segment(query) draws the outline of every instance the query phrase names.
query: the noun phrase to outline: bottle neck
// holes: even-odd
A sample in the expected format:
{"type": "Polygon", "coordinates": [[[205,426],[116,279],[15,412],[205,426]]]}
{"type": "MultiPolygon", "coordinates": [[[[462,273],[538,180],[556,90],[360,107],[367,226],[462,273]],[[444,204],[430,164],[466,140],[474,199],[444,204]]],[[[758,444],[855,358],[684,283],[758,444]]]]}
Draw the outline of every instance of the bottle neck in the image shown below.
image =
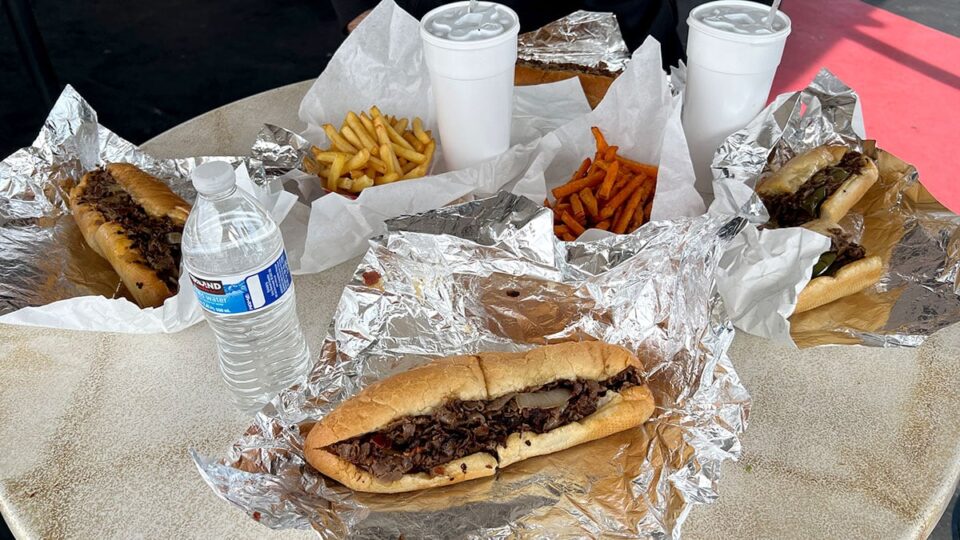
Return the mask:
{"type": "Polygon", "coordinates": [[[234,185],[220,192],[205,194],[200,192],[200,196],[201,196],[208,200],[215,201],[224,199],[228,198],[238,191],[236,185],[234,185]]]}

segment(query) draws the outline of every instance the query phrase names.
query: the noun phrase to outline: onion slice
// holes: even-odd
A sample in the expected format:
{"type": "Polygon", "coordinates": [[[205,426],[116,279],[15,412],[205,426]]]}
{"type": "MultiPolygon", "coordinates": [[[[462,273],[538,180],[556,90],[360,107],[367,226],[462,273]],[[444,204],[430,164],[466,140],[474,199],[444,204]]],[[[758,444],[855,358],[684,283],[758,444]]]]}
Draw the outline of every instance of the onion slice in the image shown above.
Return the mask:
{"type": "Polygon", "coordinates": [[[571,391],[563,388],[557,388],[552,390],[526,393],[520,393],[516,395],[516,402],[519,408],[524,409],[540,408],[547,409],[565,406],[570,397],[573,395],[571,391]]]}

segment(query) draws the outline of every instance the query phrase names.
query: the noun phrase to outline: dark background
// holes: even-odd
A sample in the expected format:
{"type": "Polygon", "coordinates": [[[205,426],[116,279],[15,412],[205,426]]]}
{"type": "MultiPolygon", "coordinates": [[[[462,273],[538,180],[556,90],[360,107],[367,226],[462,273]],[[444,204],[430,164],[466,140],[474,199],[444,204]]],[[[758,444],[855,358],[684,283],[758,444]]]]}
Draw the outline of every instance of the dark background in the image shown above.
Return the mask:
{"type": "MultiPolygon", "coordinates": [[[[49,53],[53,68],[61,84],[71,83],[97,110],[101,123],[132,142],[140,143],[200,113],[253,94],[318,76],[344,36],[328,0],[290,0],[278,3],[259,0],[210,1],[164,0],[128,2],[117,0],[90,0],[83,2],[35,0],[29,2],[49,53]]],[[[4,157],[33,140],[49,111],[22,64],[7,19],[0,22],[0,154],[4,157]]],[[[939,30],[960,37],[960,0],[867,0],[873,4],[939,30]]],[[[685,14],[702,0],[677,0],[680,14],[679,35],[686,36],[685,14]]],[[[949,521],[953,503],[932,538],[950,538],[949,521]]],[[[11,538],[0,520],[0,539],[11,538]]],[[[789,3],[804,0],[785,0],[784,9],[789,13],[789,3]]]]}
{"type": "MultiPolygon", "coordinates": [[[[116,0],[90,0],[83,2],[66,2],[58,0],[34,0],[32,7],[60,84],[71,83],[98,113],[101,123],[137,144],[198,114],[243,97],[289,83],[317,77],[343,37],[328,1],[290,1],[236,0],[229,2],[166,0],[123,2],[116,0]]],[[[20,60],[7,20],[0,21],[0,149],[2,157],[32,142],[48,113],[20,60]]]]}
{"type": "MultiPolygon", "coordinates": [[[[101,123],[137,144],[205,111],[256,93],[318,76],[344,36],[328,0],[289,0],[281,3],[258,0],[211,1],[159,0],[147,2],[34,0],[30,3],[60,84],[72,84],[98,112],[101,123]]],[[[0,21],[0,145],[0,157],[32,142],[48,111],[21,62],[8,22],[0,21]]],[[[960,34],[960,0],[869,0],[874,4],[955,35],[960,34]]],[[[685,36],[685,15],[700,0],[678,0],[681,36],[685,36]]]]}

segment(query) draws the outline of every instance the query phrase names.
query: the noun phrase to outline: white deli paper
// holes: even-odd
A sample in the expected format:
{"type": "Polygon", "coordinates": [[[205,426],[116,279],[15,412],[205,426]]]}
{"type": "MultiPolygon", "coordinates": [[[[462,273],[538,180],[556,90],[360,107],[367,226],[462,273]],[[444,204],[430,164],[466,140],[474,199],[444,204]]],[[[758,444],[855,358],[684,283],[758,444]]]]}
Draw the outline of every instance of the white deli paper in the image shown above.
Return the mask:
{"type": "Polygon", "coordinates": [[[770,229],[762,230],[748,224],[727,248],[720,262],[717,283],[718,291],[731,318],[739,328],[751,334],[768,337],[784,341],[789,340],[790,325],[788,319],[797,303],[797,297],[810,280],[811,269],[822,253],[830,249],[830,239],[818,233],[801,228],[770,229]]]}
{"type": "MultiPolygon", "coordinates": [[[[78,330],[130,333],[171,333],[180,331],[202,320],[202,313],[186,272],[182,272],[179,282],[179,292],[157,308],[141,308],[136,304],[124,298],[111,298],[90,295],[64,299],[46,305],[23,308],[0,317],[0,323],[78,330]]],[[[284,228],[285,220],[296,202],[296,196],[281,190],[272,191],[260,187],[252,182],[244,164],[237,168],[237,187],[251,193],[270,213],[272,218],[284,228]]]]}
{"type": "Polygon", "coordinates": [[[401,215],[418,213],[441,207],[464,197],[492,194],[509,182],[521,177],[531,164],[536,143],[543,135],[591,111],[577,79],[550,84],[516,88],[510,151],[473,168],[451,171],[442,170],[442,142],[437,135],[429,74],[423,62],[418,21],[390,0],[383,0],[346,39],[303,99],[299,117],[308,125],[302,136],[319,146],[326,147],[330,144],[321,128],[324,123],[340,126],[348,111],[365,111],[375,105],[386,114],[409,118],[419,116],[434,133],[438,143],[431,174],[419,179],[366,188],[355,200],[330,192],[312,201],[303,255],[296,267],[298,273],[318,272],[360,255],[366,250],[368,238],[385,232],[384,221],[401,215]]]}
{"type": "MultiPolygon", "coordinates": [[[[534,154],[533,164],[512,191],[541,203],[550,190],[568,181],[583,159],[594,155],[596,148],[590,127],[599,127],[608,143],[619,147],[618,153],[630,159],[659,166],[651,220],[662,220],[704,214],[704,202],[694,187],[694,172],[681,122],[682,96],[672,96],[667,76],[661,67],[660,45],[654,38],[648,38],[634,53],[624,72],[613,82],[604,98],[592,112],[577,118],[542,138],[534,154]]],[[[595,230],[586,239],[611,234],[595,230]]]]}
{"type": "Polygon", "coordinates": [[[715,199],[708,210],[713,215],[729,214],[744,216],[752,222],[731,242],[719,266],[717,287],[732,320],[737,327],[751,334],[792,344],[789,318],[794,312],[798,295],[810,280],[810,274],[820,255],[830,248],[830,238],[800,227],[760,230],[756,226],[767,221],[769,216],[753,189],[766,168],[771,152],[781,152],[780,161],[827,143],[858,144],[865,136],[861,105],[856,94],[823,70],[805,91],[781,94],[744,128],[728,137],[715,156],[713,166],[715,199]],[[855,100],[852,116],[846,117],[851,100],[855,100]],[[735,166],[726,165],[727,159],[738,162],[735,166]]]}

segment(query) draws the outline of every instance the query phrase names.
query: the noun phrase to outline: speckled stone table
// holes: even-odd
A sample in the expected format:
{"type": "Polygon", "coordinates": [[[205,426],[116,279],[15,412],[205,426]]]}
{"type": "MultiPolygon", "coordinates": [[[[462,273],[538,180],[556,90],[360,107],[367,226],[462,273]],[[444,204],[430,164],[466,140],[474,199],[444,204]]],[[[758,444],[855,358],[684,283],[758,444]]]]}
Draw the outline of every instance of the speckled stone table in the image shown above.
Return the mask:
{"type": "MultiPolygon", "coordinates": [[[[232,409],[219,379],[212,333],[202,324],[177,334],[141,336],[60,331],[0,325],[0,509],[15,535],[22,538],[285,538],[313,536],[307,531],[272,532],[219,498],[204,484],[186,453],[189,446],[208,454],[221,453],[247,425],[249,420],[232,409]]],[[[750,427],[743,439],[743,460],[725,465],[717,503],[695,508],[683,528],[684,538],[924,538],[935,525],[960,475],[960,324],[938,333],[919,349],[820,348],[801,352],[748,336],[737,336],[730,352],[738,371],[754,398],[750,427]]],[[[310,83],[300,83],[248,98],[199,117],[148,142],[144,147],[158,157],[246,153],[264,121],[299,130],[298,103],[310,83]]],[[[323,273],[296,278],[299,315],[311,344],[317,347],[355,262],[347,263],[323,273]]]]}

